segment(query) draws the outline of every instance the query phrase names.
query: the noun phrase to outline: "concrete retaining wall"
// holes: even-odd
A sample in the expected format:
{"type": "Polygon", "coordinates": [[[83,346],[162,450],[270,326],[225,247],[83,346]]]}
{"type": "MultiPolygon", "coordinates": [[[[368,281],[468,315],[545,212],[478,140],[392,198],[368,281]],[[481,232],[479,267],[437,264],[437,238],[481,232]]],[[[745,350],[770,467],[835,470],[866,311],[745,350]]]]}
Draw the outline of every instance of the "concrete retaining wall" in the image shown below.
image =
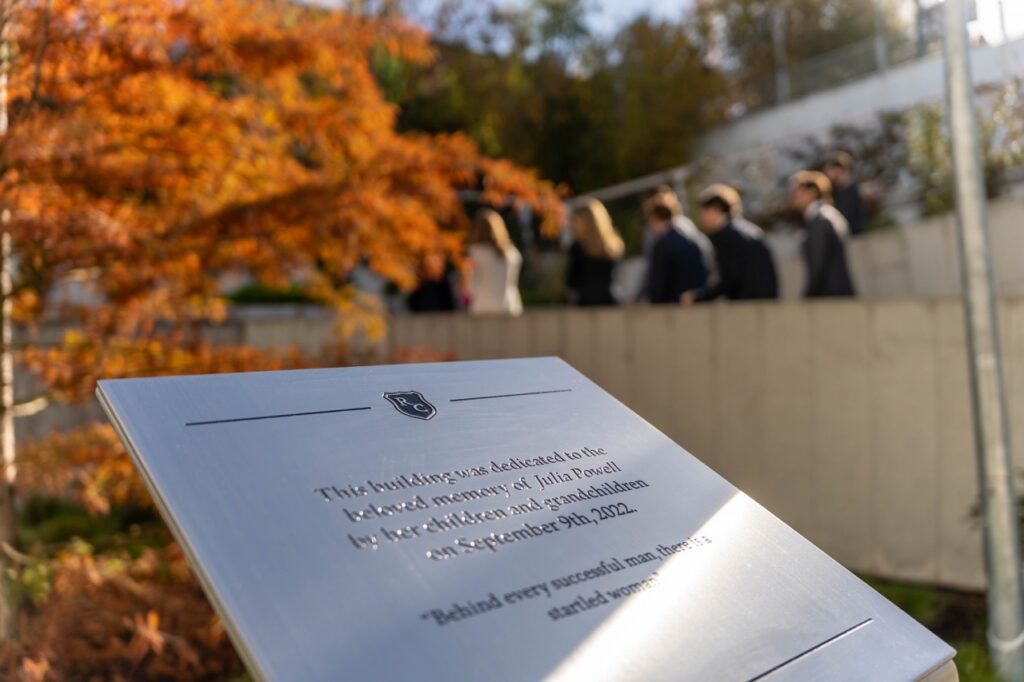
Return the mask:
{"type": "MultiPolygon", "coordinates": [[[[462,360],[558,354],[850,568],[869,574],[974,589],[984,585],[980,532],[971,514],[977,495],[962,311],[957,300],[929,301],[846,302],[725,305],[683,310],[654,308],[538,311],[516,318],[432,315],[400,317],[392,321],[392,345],[452,351],[462,360]]],[[[1004,301],[1000,308],[1016,462],[1024,461],[1024,301],[1004,301]]]]}
{"type": "MultiPolygon", "coordinates": [[[[960,280],[954,214],[945,214],[911,225],[863,235],[851,240],[848,245],[848,254],[859,296],[870,299],[921,298],[927,299],[959,296],[960,280]]],[[[1001,296],[1024,297],[1024,198],[1008,197],[989,202],[989,220],[995,278],[1001,296]]],[[[804,268],[800,256],[798,243],[792,237],[769,237],[779,270],[783,299],[798,299],[801,295],[804,283],[804,268]]]]}
{"type": "MultiPolygon", "coordinates": [[[[565,359],[850,568],[869,574],[967,588],[984,586],[979,528],[970,516],[977,497],[962,311],[958,300],[918,300],[714,305],[692,309],[660,308],[559,309],[531,311],[519,318],[425,315],[392,318],[390,348],[429,348],[469,359],[556,355],[565,359]]],[[[297,345],[313,355],[335,336],[331,318],[315,310],[284,310],[234,319],[213,332],[220,341],[267,347],[297,345]]],[[[1016,462],[1024,465],[1024,299],[1006,299],[1000,305],[1005,371],[1016,462]]],[[[97,408],[57,408],[18,422],[19,438],[39,436],[101,417],[97,408]]]]}
{"type": "MultiPolygon", "coordinates": [[[[765,148],[775,148],[813,134],[822,133],[836,125],[861,123],[887,111],[900,111],[916,105],[943,101],[943,64],[941,54],[911,62],[882,72],[749,115],[712,131],[703,137],[696,157],[739,154],[765,148]]],[[[972,74],[975,85],[1004,82],[1019,75],[1021,65],[1024,61],[1024,38],[1018,38],[997,46],[985,45],[971,47],[972,74]]]]}

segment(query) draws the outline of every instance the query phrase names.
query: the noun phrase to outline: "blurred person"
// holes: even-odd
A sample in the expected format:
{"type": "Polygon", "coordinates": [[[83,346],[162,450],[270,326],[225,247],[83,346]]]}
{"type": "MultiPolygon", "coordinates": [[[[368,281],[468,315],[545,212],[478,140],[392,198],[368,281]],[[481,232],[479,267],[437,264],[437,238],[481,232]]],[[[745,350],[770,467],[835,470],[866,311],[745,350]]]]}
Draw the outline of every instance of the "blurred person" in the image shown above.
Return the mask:
{"type": "Polygon", "coordinates": [[[700,210],[699,217],[701,229],[708,235],[715,249],[718,276],[715,282],[703,288],[685,293],[682,301],[687,304],[700,301],[709,301],[723,296],[731,300],[774,299],[778,297],[778,285],[773,256],[765,243],[762,229],[741,217],[742,205],[738,192],[728,185],[716,184],[705,189],[700,196],[700,210]]]}
{"type": "Polygon", "coordinates": [[[790,183],[791,205],[803,218],[807,233],[802,247],[806,270],[805,298],[854,296],[855,292],[847,260],[845,242],[848,235],[848,226],[845,219],[837,209],[829,203],[831,192],[831,183],[823,173],[815,171],[801,171],[792,176],[790,183]]]}
{"type": "Polygon", "coordinates": [[[714,248],[709,239],[684,213],[682,204],[676,192],[667,185],[660,185],[645,203],[645,216],[650,207],[657,203],[664,203],[672,212],[672,226],[699,248],[708,273],[713,273],[715,266],[715,255],[714,248]]]}
{"type": "Polygon", "coordinates": [[[442,252],[432,252],[425,257],[421,270],[419,286],[408,295],[407,304],[410,311],[416,312],[452,311],[458,309],[455,291],[452,281],[455,273],[442,252]]]}
{"type": "Polygon", "coordinates": [[[665,202],[656,201],[649,206],[648,225],[653,241],[648,264],[647,297],[651,304],[680,304],[684,293],[707,286],[708,273],[700,249],[689,239],[673,226],[673,211],[665,202]]]}
{"type": "Polygon", "coordinates": [[[597,199],[587,198],[581,201],[574,210],[571,220],[571,228],[574,240],[569,252],[567,275],[567,287],[570,293],[570,303],[582,306],[611,305],[615,303],[611,290],[614,269],[624,252],[624,242],[614,226],[606,207],[597,199]]]}
{"type": "Polygon", "coordinates": [[[866,220],[864,202],[859,183],[855,181],[852,174],[853,160],[852,156],[844,151],[833,151],[826,158],[823,165],[824,172],[832,184],[834,206],[846,219],[851,236],[863,233],[866,229],[866,220]]]}
{"type": "Polygon", "coordinates": [[[518,280],[523,258],[512,242],[504,221],[496,211],[482,208],[475,216],[468,250],[471,272],[468,280],[470,301],[469,307],[470,313],[500,313],[519,315],[522,311],[522,303],[518,285],[518,280]]]}

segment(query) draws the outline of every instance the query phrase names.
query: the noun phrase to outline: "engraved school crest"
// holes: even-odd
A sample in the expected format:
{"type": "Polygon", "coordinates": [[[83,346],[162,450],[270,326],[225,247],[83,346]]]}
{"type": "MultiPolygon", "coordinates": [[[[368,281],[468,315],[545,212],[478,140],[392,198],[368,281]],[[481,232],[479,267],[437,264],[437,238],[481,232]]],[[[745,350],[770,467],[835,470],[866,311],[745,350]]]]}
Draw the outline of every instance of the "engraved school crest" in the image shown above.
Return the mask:
{"type": "Polygon", "coordinates": [[[424,420],[428,420],[434,417],[437,413],[436,409],[422,394],[417,391],[384,392],[383,397],[388,401],[401,413],[409,417],[424,420]]]}

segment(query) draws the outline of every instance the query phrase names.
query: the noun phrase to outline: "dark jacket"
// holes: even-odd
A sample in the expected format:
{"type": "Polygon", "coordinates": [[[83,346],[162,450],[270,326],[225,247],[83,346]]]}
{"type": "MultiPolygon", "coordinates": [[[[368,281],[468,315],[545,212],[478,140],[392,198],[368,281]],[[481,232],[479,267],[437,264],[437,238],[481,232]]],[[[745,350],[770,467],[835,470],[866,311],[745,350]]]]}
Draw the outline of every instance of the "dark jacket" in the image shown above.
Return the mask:
{"type": "Polygon", "coordinates": [[[407,302],[410,312],[454,311],[457,307],[455,294],[451,281],[454,273],[449,265],[441,278],[434,280],[423,280],[417,289],[410,293],[407,302]]]}
{"type": "Polygon", "coordinates": [[[833,200],[835,207],[844,217],[848,223],[850,235],[858,235],[866,230],[866,216],[859,184],[854,181],[844,187],[834,191],[833,200]]]}
{"type": "Polygon", "coordinates": [[[842,218],[832,206],[825,205],[807,221],[807,235],[803,247],[807,276],[805,291],[805,297],[831,297],[854,296],[855,292],[847,261],[845,244],[836,225],[842,218]]]}
{"type": "Polygon", "coordinates": [[[740,231],[731,221],[711,236],[718,268],[718,279],[716,283],[699,291],[696,297],[699,301],[711,300],[723,296],[731,300],[764,299],[778,298],[778,287],[775,266],[771,253],[763,239],[758,237],[755,231],[740,231]]]}
{"type": "Polygon", "coordinates": [[[578,242],[573,242],[569,252],[567,275],[567,286],[575,295],[575,304],[582,306],[592,306],[613,305],[615,301],[611,293],[611,287],[615,262],[611,260],[602,258],[594,258],[588,255],[578,242]]]}
{"type": "Polygon", "coordinates": [[[670,227],[657,239],[652,248],[648,272],[648,299],[652,304],[671,303],[679,304],[681,295],[685,292],[702,288],[706,285],[708,274],[699,248],[677,230],[670,227]]]}

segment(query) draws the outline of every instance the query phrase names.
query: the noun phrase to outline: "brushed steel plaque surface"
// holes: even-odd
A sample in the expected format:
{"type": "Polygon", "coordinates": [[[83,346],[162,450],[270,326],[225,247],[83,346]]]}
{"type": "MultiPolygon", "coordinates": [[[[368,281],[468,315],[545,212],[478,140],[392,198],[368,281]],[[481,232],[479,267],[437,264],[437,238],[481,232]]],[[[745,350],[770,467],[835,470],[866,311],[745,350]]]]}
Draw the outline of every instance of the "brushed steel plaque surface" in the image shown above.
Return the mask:
{"type": "Polygon", "coordinates": [[[916,680],[940,670],[955,655],[951,648],[718,475],[560,359],[532,359],[102,381],[97,392],[254,677],[273,681],[414,680],[916,680]]]}

